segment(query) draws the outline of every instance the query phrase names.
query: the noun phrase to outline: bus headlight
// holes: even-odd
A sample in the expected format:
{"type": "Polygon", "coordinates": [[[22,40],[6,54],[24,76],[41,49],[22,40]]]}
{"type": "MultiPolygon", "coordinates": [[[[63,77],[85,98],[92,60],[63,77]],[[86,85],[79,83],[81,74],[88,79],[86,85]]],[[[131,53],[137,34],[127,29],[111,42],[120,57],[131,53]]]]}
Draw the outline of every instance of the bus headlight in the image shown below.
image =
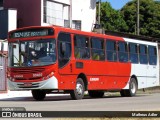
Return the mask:
{"type": "Polygon", "coordinates": [[[14,82],[15,80],[15,78],[9,77],[9,80],[14,82]]]}
{"type": "Polygon", "coordinates": [[[42,78],[42,80],[46,80],[50,78],[54,75],[54,72],[51,72],[50,74],[42,78]]]}

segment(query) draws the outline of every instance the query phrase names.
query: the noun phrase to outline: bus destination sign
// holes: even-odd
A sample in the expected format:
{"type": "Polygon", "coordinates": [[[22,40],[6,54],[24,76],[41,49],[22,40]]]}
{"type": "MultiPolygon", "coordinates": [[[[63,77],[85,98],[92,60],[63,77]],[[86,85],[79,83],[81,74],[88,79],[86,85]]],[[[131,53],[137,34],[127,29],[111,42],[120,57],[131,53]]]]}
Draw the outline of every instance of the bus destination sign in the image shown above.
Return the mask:
{"type": "Polygon", "coordinates": [[[45,28],[41,29],[31,29],[21,30],[13,32],[11,32],[9,38],[24,38],[31,37],[46,36],[53,35],[54,34],[53,29],[47,28],[43,29],[45,28]]]}

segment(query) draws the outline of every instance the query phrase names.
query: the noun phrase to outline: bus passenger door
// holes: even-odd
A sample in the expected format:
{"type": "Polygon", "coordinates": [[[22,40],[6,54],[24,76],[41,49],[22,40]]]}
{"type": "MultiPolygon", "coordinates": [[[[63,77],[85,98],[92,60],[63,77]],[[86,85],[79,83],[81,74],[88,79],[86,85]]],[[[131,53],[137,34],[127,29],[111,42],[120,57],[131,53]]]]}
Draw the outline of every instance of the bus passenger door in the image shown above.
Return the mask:
{"type": "Polygon", "coordinates": [[[70,63],[71,53],[71,35],[68,33],[61,32],[60,34],[59,32],[58,39],[58,65],[59,69],[57,70],[59,70],[59,74],[63,74],[62,75],[66,74],[70,74],[71,70],[70,72],[70,65],[69,61],[70,63]]]}
{"type": "Polygon", "coordinates": [[[61,90],[68,89],[73,89],[75,88],[76,78],[75,79],[73,75],[72,71],[73,73],[72,66],[74,64],[70,63],[71,61],[71,53],[72,49],[71,44],[71,35],[68,33],[60,32],[58,36],[58,71],[59,75],[58,84],[59,89],[63,89],[61,90]]]}
{"type": "Polygon", "coordinates": [[[159,70],[158,65],[157,54],[157,50],[155,46],[148,46],[148,60],[149,62],[147,68],[147,87],[151,87],[156,86],[159,84],[159,76],[158,71],[159,73],[158,68],[159,70]]]}

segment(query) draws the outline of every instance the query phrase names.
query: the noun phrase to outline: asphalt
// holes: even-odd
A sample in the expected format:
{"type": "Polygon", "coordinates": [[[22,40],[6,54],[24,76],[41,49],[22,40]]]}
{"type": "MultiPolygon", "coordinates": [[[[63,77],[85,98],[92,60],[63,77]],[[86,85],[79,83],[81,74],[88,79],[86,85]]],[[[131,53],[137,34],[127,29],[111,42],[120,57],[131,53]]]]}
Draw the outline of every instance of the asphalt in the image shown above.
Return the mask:
{"type": "Polygon", "coordinates": [[[5,93],[0,93],[0,99],[3,99],[17,97],[32,97],[31,91],[9,91],[9,90],[5,93]]]}

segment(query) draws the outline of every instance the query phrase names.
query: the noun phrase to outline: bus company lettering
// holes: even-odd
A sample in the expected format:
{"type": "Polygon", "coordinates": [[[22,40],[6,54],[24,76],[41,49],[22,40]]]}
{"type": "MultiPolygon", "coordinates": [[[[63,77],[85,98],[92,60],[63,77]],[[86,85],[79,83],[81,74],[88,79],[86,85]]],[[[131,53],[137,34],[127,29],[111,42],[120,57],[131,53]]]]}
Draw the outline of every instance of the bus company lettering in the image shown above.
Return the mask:
{"type": "Polygon", "coordinates": [[[99,78],[90,78],[90,81],[99,81],[99,78]]]}
{"type": "Polygon", "coordinates": [[[32,75],[34,76],[32,77],[42,77],[42,73],[36,73],[32,75]]]}
{"type": "Polygon", "coordinates": [[[14,78],[23,78],[23,75],[14,75],[14,78]]]}

